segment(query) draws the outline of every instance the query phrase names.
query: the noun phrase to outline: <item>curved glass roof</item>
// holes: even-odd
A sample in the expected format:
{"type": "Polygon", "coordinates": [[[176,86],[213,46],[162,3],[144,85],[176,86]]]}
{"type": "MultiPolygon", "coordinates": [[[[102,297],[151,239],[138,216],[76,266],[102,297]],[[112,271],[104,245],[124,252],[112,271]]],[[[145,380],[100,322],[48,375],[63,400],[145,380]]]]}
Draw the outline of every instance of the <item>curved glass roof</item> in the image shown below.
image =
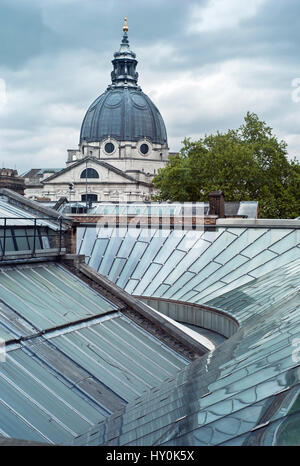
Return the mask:
{"type": "Polygon", "coordinates": [[[161,445],[165,446],[202,445],[299,445],[300,399],[300,324],[299,294],[300,258],[299,228],[254,227],[213,227],[203,231],[131,228],[78,228],[78,251],[86,255],[88,264],[124,289],[151,301],[156,298],[180,305],[180,300],[202,313],[206,308],[238,323],[237,330],[217,347],[191,363],[135,323],[124,314],[124,303],[114,296],[111,288],[97,292],[64,266],[53,263],[30,263],[0,267],[0,343],[5,342],[0,348],[0,436],[54,444],[95,445],[161,445]]]}
{"type": "Polygon", "coordinates": [[[81,231],[78,241],[79,251],[87,254],[87,261],[95,268],[128,291],[136,295],[161,297],[195,303],[202,303],[230,314],[239,322],[240,328],[235,334],[214,350],[188,365],[169,381],[127,405],[117,429],[110,433],[109,422],[104,421],[76,439],[76,444],[121,445],[290,445],[299,444],[300,401],[300,336],[299,281],[300,263],[299,230],[274,228],[219,228],[212,231],[155,231],[119,229],[118,235],[108,228],[97,231],[86,228],[81,231]]]}
{"type": "Polygon", "coordinates": [[[259,277],[300,257],[299,241],[300,237],[300,230],[283,228],[233,228],[219,227],[204,231],[144,229],[124,228],[87,227],[78,229],[78,253],[86,255],[88,264],[129,293],[139,296],[149,296],[203,304],[210,300],[259,277]]]}

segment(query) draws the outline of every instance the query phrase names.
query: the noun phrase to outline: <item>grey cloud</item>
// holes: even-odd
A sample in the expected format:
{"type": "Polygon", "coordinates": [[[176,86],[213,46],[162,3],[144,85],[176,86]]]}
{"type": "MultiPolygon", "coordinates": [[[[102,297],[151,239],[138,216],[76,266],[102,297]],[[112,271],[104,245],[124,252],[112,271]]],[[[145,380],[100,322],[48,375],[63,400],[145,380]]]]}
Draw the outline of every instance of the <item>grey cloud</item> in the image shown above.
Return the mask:
{"type": "Polygon", "coordinates": [[[0,77],[6,81],[8,102],[0,112],[0,160],[23,171],[32,166],[64,166],[67,149],[77,146],[81,122],[86,110],[93,100],[104,91],[109,83],[113,53],[119,48],[123,16],[128,16],[130,43],[138,58],[139,83],[161,111],[166,123],[171,150],[178,150],[185,136],[199,137],[207,133],[226,130],[240,125],[247,110],[254,111],[271,126],[276,134],[290,142],[291,155],[300,154],[299,124],[300,104],[292,101],[292,79],[300,77],[298,44],[300,39],[299,14],[300,6],[298,0],[267,0],[254,16],[246,18],[236,27],[225,30],[220,29],[192,33],[188,32],[188,26],[192,21],[191,13],[193,5],[206,6],[209,0],[188,3],[182,0],[127,1],[77,0],[0,0],[1,15],[0,22],[0,77]]]}

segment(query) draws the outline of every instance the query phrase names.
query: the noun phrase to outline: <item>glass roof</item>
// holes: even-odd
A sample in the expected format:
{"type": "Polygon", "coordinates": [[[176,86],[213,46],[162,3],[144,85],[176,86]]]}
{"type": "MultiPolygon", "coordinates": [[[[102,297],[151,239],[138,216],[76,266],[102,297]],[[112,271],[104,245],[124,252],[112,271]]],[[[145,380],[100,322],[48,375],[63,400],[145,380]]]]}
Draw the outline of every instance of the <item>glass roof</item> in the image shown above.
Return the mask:
{"type": "Polygon", "coordinates": [[[170,379],[188,364],[186,360],[140,327],[120,312],[117,306],[91,288],[63,267],[54,263],[41,263],[0,268],[0,338],[6,341],[4,358],[0,362],[0,436],[36,441],[53,444],[72,444],[76,438],[100,421],[151,389],[170,379]]]}
{"type": "Polygon", "coordinates": [[[289,445],[299,443],[300,397],[300,328],[299,291],[300,261],[299,230],[282,228],[219,228],[208,231],[181,231],[130,229],[93,229],[83,228],[78,239],[78,252],[88,251],[86,262],[132,294],[203,304],[231,315],[239,322],[240,328],[234,335],[215,349],[184,368],[174,377],[127,405],[116,430],[111,433],[106,420],[75,439],[75,445],[162,445],[166,446],[203,445],[289,445]]]}
{"type": "Polygon", "coordinates": [[[300,334],[299,283],[300,261],[299,230],[290,228],[217,228],[201,231],[94,228],[86,227],[78,230],[78,250],[92,267],[132,294],[202,304],[232,316],[241,326],[236,332],[212,351],[190,363],[126,317],[117,305],[91,288],[66,268],[55,263],[35,263],[0,268],[0,338],[6,341],[4,359],[0,364],[0,436],[52,443],[82,445],[286,445],[299,444],[300,398],[300,334]]]}
{"type": "Polygon", "coordinates": [[[255,228],[219,228],[205,231],[138,229],[124,228],[84,227],[78,230],[78,253],[87,255],[87,263],[131,294],[142,296],[157,297],[203,304],[216,297],[257,278],[300,257],[299,241],[300,237],[300,230],[295,229],[255,228]]]}
{"type": "MultiPolygon", "coordinates": [[[[0,269],[0,298],[4,306],[11,311],[11,315],[19,315],[32,326],[40,331],[46,329],[53,328],[89,317],[100,315],[117,308],[64,269],[56,264],[45,264],[43,265],[35,265],[19,266],[0,269]]],[[[11,331],[18,331],[15,327],[15,320],[11,317],[11,331]]],[[[24,331],[21,326],[20,332],[24,331]]]]}
{"type": "Polygon", "coordinates": [[[128,405],[121,417],[118,432],[110,433],[108,424],[104,422],[93,428],[76,440],[75,444],[143,445],[181,446],[186,445],[243,445],[260,444],[264,445],[299,444],[299,437],[295,430],[300,418],[300,374],[299,369],[300,353],[299,349],[300,325],[299,301],[296,285],[300,270],[300,260],[296,260],[219,297],[208,301],[209,305],[223,308],[239,319],[241,327],[233,336],[211,352],[182,369],[178,375],[128,405]]]}
{"type": "MultiPolygon", "coordinates": [[[[134,203],[130,204],[126,203],[112,204],[105,204],[101,203],[90,210],[90,213],[98,214],[113,215],[127,216],[128,215],[150,215],[154,216],[161,215],[178,215],[182,212],[183,204],[178,204],[158,203],[160,204],[154,203],[149,204],[141,203],[134,203]]],[[[199,207],[199,202],[197,205],[198,215],[203,214],[204,204],[199,207]]],[[[193,204],[188,204],[188,209],[191,210],[193,204]]],[[[185,202],[185,206],[187,205],[185,202]]]]}
{"type": "MultiPolygon", "coordinates": [[[[187,217],[196,216],[202,217],[204,215],[208,215],[209,211],[209,203],[207,202],[182,203],[154,202],[136,202],[130,203],[124,202],[112,203],[100,202],[89,209],[89,213],[94,214],[110,215],[131,216],[133,215],[142,217],[150,215],[153,217],[157,217],[161,215],[164,217],[173,216],[179,216],[183,215],[187,217]]],[[[245,201],[241,202],[225,202],[225,213],[227,217],[231,217],[240,216],[250,218],[257,218],[258,203],[255,201],[245,201]]]]}
{"type": "MultiPolygon", "coordinates": [[[[58,220],[52,222],[51,219],[40,219],[37,215],[27,211],[26,210],[16,206],[9,203],[2,197],[0,200],[0,226],[4,224],[4,218],[6,218],[6,226],[33,226],[36,219],[36,226],[47,226],[53,230],[57,230],[60,228],[58,220]]],[[[63,224],[61,228],[65,228],[63,224]]]]}

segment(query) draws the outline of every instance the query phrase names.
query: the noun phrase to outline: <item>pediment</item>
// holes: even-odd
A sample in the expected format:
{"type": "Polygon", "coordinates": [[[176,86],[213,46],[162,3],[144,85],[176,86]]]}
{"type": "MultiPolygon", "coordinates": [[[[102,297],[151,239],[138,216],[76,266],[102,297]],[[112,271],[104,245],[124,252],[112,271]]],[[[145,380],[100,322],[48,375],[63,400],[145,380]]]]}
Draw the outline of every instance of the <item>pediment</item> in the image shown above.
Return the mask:
{"type": "Polygon", "coordinates": [[[133,177],[114,167],[106,162],[91,157],[87,157],[77,162],[43,180],[43,185],[52,184],[77,182],[76,183],[82,182],[85,183],[86,179],[82,174],[86,168],[93,168],[98,174],[100,178],[88,178],[88,183],[96,183],[107,182],[112,183],[137,182],[133,177]]]}

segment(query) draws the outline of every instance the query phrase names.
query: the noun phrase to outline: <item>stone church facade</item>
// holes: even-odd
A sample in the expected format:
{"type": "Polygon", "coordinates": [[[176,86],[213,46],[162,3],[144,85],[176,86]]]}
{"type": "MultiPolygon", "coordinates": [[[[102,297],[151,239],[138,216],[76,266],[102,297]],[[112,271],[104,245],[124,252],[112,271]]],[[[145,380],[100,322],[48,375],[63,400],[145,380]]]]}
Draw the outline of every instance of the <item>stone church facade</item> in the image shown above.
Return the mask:
{"type": "Polygon", "coordinates": [[[111,82],[106,91],[102,94],[92,103],[87,111],[82,124],[78,149],[69,150],[65,168],[60,170],[42,169],[40,177],[35,173],[35,182],[30,176],[31,171],[24,175],[26,186],[25,195],[33,199],[44,198],[56,202],[62,195],[74,201],[108,201],[112,200],[135,201],[145,201],[150,200],[153,193],[152,181],[159,169],[164,167],[169,156],[166,128],[160,112],[150,99],[142,90],[138,84],[137,62],[135,53],[131,51],[128,39],[128,27],[126,19],[123,28],[123,37],[119,51],[114,54],[111,82]]]}

